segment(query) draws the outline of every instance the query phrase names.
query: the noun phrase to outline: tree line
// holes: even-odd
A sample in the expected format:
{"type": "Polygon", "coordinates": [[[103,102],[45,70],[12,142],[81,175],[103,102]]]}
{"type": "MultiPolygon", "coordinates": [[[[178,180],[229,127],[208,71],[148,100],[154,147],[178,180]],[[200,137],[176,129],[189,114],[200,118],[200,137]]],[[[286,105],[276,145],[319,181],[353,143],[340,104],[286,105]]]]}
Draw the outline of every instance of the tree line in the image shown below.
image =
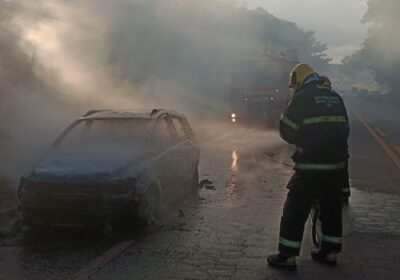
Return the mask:
{"type": "Polygon", "coordinates": [[[358,71],[368,70],[372,72],[376,81],[380,86],[382,91],[387,92],[389,97],[400,102],[400,95],[398,90],[400,87],[400,79],[397,77],[400,70],[400,19],[399,15],[400,9],[400,1],[394,0],[368,0],[368,9],[362,21],[369,26],[368,34],[359,50],[344,59],[344,71],[353,74],[358,71]]]}

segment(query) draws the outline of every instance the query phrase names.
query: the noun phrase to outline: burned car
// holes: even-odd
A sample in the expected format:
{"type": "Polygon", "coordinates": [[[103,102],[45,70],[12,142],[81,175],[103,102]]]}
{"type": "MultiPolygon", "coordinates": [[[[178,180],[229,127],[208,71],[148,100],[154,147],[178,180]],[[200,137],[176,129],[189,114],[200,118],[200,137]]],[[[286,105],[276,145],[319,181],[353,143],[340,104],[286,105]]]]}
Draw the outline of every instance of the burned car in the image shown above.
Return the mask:
{"type": "Polygon", "coordinates": [[[161,206],[179,202],[198,190],[198,175],[199,149],[188,121],[182,114],[168,110],[156,109],[151,111],[122,111],[102,110],[90,111],[70,125],[55,141],[51,147],[38,163],[34,165],[29,175],[22,177],[18,191],[19,207],[25,223],[32,227],[42,225],[78,225],[85,226],[94,222],[117,221],[125,217],[133,218],[134,214],[147,223],[154,222],[161,210],[161,206]]]}

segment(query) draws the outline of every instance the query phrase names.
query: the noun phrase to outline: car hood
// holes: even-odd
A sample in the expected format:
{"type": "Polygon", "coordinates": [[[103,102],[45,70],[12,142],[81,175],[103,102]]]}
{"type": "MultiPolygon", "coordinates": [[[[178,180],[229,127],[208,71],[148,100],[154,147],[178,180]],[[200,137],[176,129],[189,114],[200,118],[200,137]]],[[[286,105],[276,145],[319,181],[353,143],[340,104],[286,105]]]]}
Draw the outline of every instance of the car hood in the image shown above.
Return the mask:
{"type": "Polygon", "coordinates": [[[104,182],[116,180],[127,177],[135,176],[143,166],[147,159],[142,152],[130,153],[115,152],[111,151],[91,152],[85,152],[63,151],[54,149],[50,151],[34,166],[30,175],[30,179],[34,181],[59,182],[104,182]]]}

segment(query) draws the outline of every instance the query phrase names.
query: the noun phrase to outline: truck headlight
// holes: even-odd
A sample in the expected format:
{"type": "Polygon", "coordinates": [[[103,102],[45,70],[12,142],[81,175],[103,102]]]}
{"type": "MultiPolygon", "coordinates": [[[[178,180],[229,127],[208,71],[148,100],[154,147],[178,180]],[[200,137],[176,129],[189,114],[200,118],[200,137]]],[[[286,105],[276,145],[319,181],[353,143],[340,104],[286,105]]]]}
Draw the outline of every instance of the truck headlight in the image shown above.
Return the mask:
{"type": "Polygon", "coordinates": [[[231,116],[232,119],[235,119],[236,118],[236,114],[234,113],[232,113],[231,116]]]}

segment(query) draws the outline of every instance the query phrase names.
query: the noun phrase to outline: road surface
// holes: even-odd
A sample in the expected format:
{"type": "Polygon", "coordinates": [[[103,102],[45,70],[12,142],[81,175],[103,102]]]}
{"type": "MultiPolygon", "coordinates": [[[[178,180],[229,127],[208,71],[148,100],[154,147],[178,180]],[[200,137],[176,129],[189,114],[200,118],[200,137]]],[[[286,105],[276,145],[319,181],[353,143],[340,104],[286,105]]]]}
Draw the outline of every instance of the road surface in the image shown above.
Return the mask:
{"type": "Polygon", "coordinates": [[[287,191],[285,186],[293,171],[289,167],[292,148],[280,140],[276,132],[253,129],[236,129],[225,124],[203,123],[197,128],[202,150],[200,173],[201,180],[210,180],[199,191],[198,200],[181,205],[162,225],[134,235],[120,236],[110,240],[100,238],[86,237],[82,233],[67,234],[57,231],[41,237],[29,238],[20,233],[0,240],[0,278],[9,280],[36,279],[172,279],[218,279],[222,280],[271,279],[398,279],[400,268],[396,263],[400,256],[400,154],[400,140],[399,111],[380,104],[367,104],[355,99],[348,102],[351,121],[351,137],[350,142],[351,156],[350,165],[352,184],[350,203],[344,210],[344,248],[337,267],[327,267],[314,263],[309,256],[312,245],[307,225],[297,272],[280,271],[267,266],[264,261],[269,253],[276,252],[281,211],[287,191]]]}

